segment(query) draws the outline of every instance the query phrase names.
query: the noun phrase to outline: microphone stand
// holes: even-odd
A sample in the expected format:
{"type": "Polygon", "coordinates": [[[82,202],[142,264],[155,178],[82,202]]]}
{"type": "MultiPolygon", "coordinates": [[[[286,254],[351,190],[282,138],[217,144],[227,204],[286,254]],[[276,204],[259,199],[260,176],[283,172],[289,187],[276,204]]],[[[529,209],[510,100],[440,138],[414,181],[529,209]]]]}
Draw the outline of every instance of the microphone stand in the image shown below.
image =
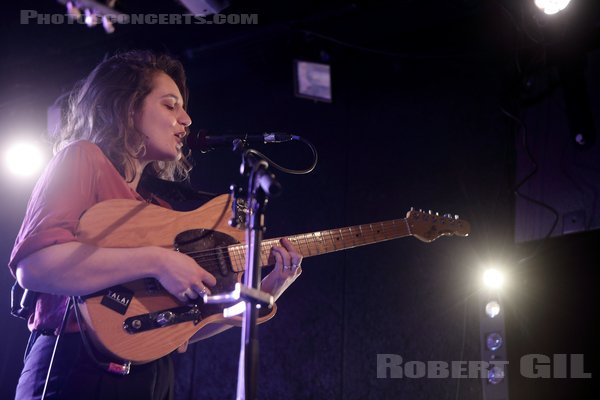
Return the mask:
{"type": "MultiPolygon", "coordinates": [[[[239,219],[237,214],[238,200],[246,194],[249,217],[246,226],[246,238],[247,244],[246,265],[244,279],[244,286],[236,285],[236,290],[229,294],[204,297],[206,303],[223,303],[242,298],[245,303],[245,309],[243,317],[237,391],[237,400],[257,400],[258,357],[259,353],[258,330],[257,324],[258,316],[258,307],[266,305],[271,307],[274,301],[271,295],[260,291],[261,245],[264,229],[265,231],[264,214],[269,196],[277,196],[282,188],[273,175],[268,170],[269,166],[267,162],[257,157],[250,150],[242,151],[246,143],[237,139],[234,143],[234,151],[242,153],[241,176],[249,181],[245,191],[242,185],[232,185],[233,199],[233,211],[234,215],[230,223],[235,226],[239,219]]],[[[227,308],[224,312],[225,316],[230,315],[227,308]]]]}

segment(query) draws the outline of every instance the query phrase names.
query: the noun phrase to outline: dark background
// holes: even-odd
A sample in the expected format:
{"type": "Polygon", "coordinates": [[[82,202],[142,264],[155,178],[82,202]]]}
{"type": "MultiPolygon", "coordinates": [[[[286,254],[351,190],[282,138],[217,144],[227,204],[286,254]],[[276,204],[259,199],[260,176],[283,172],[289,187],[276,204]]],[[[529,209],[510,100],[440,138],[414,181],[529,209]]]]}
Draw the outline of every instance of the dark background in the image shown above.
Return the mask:
{"type": "MultiPolygon", "coordinates": [[[[122,25],[110,36],[99,27],[19,24],[19,9],[63,14],[63,6],[51,1],[22,1],[2,14],[0,76],[0,139],[3,144],[23,125],[43,136],[47,107],[109,53],[132,48],[148,48],[172,53],[185,63],[192,95],[189,106],[194,129],[207,128],[219,133],[277,131],[295,132],[313,142],[319,151],[319,164],[313,173],[302,177],[277,173],[285,191],[269,203],[266,236],[277,236],[403,217],[410,206],[459,215],[472,224],[470,238],[443,238],[429,245],[409,238],[304,260],[304,274],[280,300],[278,317],[261,328],[260,398],[361,399],[482,399],[482,383],[475,379],[377,379],[377,353],[400,354],[404,360],[480,360],[479,275],[485,262],[498,261],[505,264],[509,277],[505,298],[509,364],[517,366],[522,354],[584,353],[587,371],[597,372],[593,350],[598,258],[598,143],[582,147],[572,141],[572,121],[592,120],[592,129],[599,125],[599,17],[597,1],[574,1],[562,15],[544,19],[528,2],[471,0],[404,1],[295,1],[235,1],[228,13],[259,13],[259,25],[122,25]],[[333,103],[320,103],[294,97],[293,61],[298,58],[332,65],[333,103]],[[579,74],[584,77],[585,95],[566,98],[568,78],[579,74]],[[568,236],[564,217],[583,210],[584,222],[568,236]],[[516,197],[515,191],[539,202],[516,197]]],[[[223,399],[234,397],[240,330],[233,330],[190,347],[186,354],[175,357],[178,370],[177,399],[223,399]]],[[[12,397],[27,336],[26,324],[8,315],[9,289],[14,280],[7,270],[0,282],[2,317],[0,371],[0,398],[12,397]]],[[[510,399],[596,398],[592,380],[559,379],[529,380],[509,369],[510,399]]],[[[1,189],[2,253],[7,261],[34,182],[16,181],[3,171],[1,189]]],[[[224,149],[195,157],[194,187],[224,193],[237,174],[239,158],[224,149]]],[[[274,160],[289,167],[307,166],[311,153],[298,143],[260,147],[274,160]]],[[[119,1],[116,8],[129,13],[183,13],[175,2],[119,1]]]]}

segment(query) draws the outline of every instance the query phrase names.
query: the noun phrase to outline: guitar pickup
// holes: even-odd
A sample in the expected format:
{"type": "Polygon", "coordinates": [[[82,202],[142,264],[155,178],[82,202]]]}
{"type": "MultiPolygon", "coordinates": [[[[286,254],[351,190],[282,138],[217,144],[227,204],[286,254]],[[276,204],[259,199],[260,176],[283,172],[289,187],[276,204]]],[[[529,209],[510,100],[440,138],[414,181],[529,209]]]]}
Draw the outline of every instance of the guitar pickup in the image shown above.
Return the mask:
{"type": "Polygon", "coordinates": [[[196,326],[202,319],[200,309],[196,306],[183,306],[150,313],[133,316],[126,319],[123,324],[123,329],[130,334],[134,334],[149,331],[184,322],[193,321],[196,326]]]}

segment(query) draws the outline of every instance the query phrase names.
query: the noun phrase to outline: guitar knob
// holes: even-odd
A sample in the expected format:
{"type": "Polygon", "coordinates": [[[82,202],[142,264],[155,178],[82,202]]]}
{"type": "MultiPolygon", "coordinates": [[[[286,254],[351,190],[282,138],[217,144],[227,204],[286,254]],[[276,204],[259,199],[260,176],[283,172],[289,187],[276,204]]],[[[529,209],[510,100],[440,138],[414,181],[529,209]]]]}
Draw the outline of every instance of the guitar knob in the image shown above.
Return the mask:
{"type": "Polygon", "coordinates": [[[156,323],[160,325],[161,326],[163,326],[169,323],[174,319],[175,315],[174,313],[170,311],[166,311],[159,314],[156,318],[156,323]]]}

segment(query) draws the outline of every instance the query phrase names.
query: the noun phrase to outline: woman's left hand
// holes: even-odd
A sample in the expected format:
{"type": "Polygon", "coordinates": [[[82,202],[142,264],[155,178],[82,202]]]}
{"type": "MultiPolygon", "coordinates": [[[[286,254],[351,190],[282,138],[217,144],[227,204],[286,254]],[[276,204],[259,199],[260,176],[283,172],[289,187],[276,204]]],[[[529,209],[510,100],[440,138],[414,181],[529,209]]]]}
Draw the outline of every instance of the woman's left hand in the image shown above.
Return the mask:
{"type": "Polygon", "coordinates": [[[302,271],[301,266],[302,256],[291,242],[287,238],[280,239],[281,246],[276,246],[272,247],[268,262],[275,265],[274,269],[263,279],[261,285],[261,290],[271,293],[276,300],[298,277],[302,271]]]}

